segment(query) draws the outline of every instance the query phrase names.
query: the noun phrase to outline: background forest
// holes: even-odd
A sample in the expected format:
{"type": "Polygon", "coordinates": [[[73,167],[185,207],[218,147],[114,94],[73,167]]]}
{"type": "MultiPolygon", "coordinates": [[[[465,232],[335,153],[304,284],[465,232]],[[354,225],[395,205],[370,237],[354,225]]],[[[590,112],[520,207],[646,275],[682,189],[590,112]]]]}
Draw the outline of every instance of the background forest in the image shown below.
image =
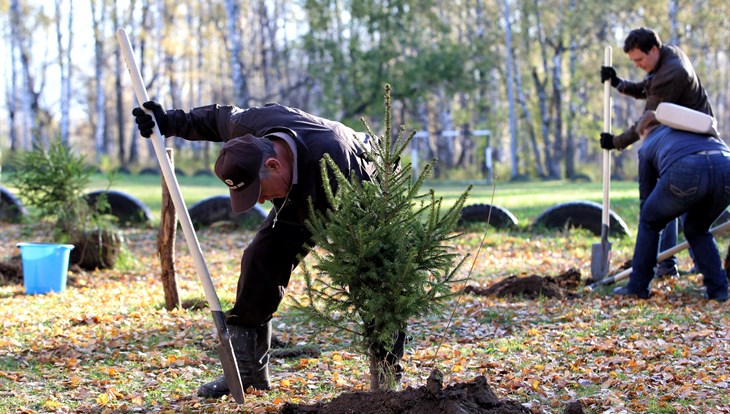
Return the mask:
{"type": "MultiPolygon", "coordinates": [[[[730,36],[727,19],[730,3],[726,0],[599,1],[591,0],[206,0],[0,0],[0,53],[3,71],[0,140],[4,168],[12,168],[12,153],[59,137],[104,169],[120,168],[136,171],[155,164],[149,144],[136,133],[130,112],[136,103],[113,33],[123,27],[130,35],[151,96],[167,107],[188,108],[214,103],[253,106],[273,101],[342,121],[360,130],[362,116],[372,125],[381,125],[383,84],[393,84],[394,124],[419,132],[416,150],[420,159],[440,158],[436,178],[480,178],[496,174],[497,179],[598,177],[600,162],[599,134],[602,128],[602,88],[599,75],[604,46],[611,45],[618,75],[635,81],[644,77],[620,49],[629,30],[643,25],[657,30],[664,42],[678,45],[688,54],[710,97],[723,137],[729,136],[730,36]],[[484,167],[487,153],[494,155],[493,171],[484,167]]],[[[217,144],[175,141],[178,163],[191,171],[209,168],[217,153],[217,144]]],[[[614,93],[614,131],[624,130],[645,104],[614,93]]],[[[616,155],[615,170],[618,177],[631,178],[636,174],[634,149],[616,155]]]]}

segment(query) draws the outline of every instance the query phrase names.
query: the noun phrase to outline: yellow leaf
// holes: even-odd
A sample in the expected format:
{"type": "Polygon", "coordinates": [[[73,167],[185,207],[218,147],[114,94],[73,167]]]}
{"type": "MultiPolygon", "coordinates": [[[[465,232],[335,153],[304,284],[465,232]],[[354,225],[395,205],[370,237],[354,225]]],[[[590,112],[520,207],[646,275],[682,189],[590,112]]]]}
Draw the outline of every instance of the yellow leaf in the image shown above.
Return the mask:
{"type": "Polygon", "coordinates": [[[45,408],[53,410],[60,409],[58,408],[62,408],[65,406],[63,404],[57,401],[51,400],[47,400],[42,404],[45,408]]]}
{"type": "Polygon", "coordinates": [[[452,368],[452,372],[461,372],[463,371],[463,367],[460,365],[456,365],[452,368]]]}
{"type": "Polygon", "coordinates": [[[291,384],[289,380],[287,379],[283,379],[281,380],[280,381],[280,387],[284,388],[286,387],[290,387],[291,384]]]}
{"type": "Polygon", "coordinates": [[[104,393],[100,394],[99,394],[96,399],[96,402],[101,405],[107,405],[109,402],[109,398],[108,394],[104,393]]]}

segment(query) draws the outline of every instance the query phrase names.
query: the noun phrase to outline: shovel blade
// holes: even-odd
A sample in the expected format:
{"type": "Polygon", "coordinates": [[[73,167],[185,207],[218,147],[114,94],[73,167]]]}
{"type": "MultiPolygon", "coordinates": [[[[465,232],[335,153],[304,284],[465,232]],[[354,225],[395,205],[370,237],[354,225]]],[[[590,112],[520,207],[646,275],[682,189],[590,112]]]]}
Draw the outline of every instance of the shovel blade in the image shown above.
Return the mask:
{"type": "Polygon", "coordinates": [[[603,242],[593,244],[591,250],[591,276],[594,283],[600,281],[606,277],[609,271],[611,243],[607,241],[601,241],[603,242]]]}
{"type": "Polygon", "coordinates": [[[227,384],[232,396],[237,403],[244,404],[244,391],[239,372],[237,363],[231,342],[229,333],[226,326],[223,312],[219,311],[213,311],[213,315],[220,343],[218,348],[219,358],[221,362],[227,384]]]}

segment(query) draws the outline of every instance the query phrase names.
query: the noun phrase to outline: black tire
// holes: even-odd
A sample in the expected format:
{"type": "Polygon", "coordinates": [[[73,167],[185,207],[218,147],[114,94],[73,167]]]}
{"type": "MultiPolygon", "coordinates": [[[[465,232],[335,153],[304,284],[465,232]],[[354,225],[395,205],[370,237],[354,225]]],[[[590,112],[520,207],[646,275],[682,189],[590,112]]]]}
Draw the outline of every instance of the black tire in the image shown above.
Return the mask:
{"type": "Polygon", "coordinates": [[[110,214],[117,217],[119,226],[128,226],[145,225],[152,222],[152,214],[149,208],[139,200],[133,196],[120,191],[110,190],[98,190],[86,194],[84,197],[90,205],[94,206],[98,197],[105,192],[109,204],[111,208],[110,214]]]}
{"type": "Polygon", "coordinates": [[[214,224],[218,222],[232,222],[241,228],[252,229],[258,228],[268,214],[258,205],[244,214],[235,214],[230,207],[230,195],[218,195],[209,197],[192,204],[188,209],[191,220],[196,229],[214,224]]]}
{"type": "Polygon", "coordinates": [[[161,174],[159,169],[157,168],[147,167],[149,168],[144,168],[140,170],[138,174],[141,175],[155,175],[159,176],[161,174]]]}
{"type": "Polygon", "coordinates": [[[458,225],[464,225],[470,223],[485,223],[489,222],[489,225],[495,228],[506,229],[512,229],[517,228],[518,222],[514,215],[506,209],[497,205],[483,204],[475,204],[466,206],[462,210],[458,225]]]}
{"type": "Polygon", "coordinates": [[[200,176],[212,176],[214,175],[213,172],[208,169],[199,169],[194,172],[193,176],[197,177],[200,176]]]}
{"type": "MultiPolygon", "coordinates": [[[[602,205],[598,203],[590,201],[576,201],[558,204],[544,211],[533,223],[533,227],[554,229],[577,228],[582,228],[590,231],[597,235],[601,236],[602,220],[602,205]]],[[[612,209],[609,213],[610,222],[609,236],[622,237],[629,235],[629,230],[627,225],[612,209]]]]}
{"type": "Polygon", "coordinates": [[[28,213],[25,207],[19,199],[4,187],[0,186],[0,221],[10,223],[19,223],[28,213]]]}

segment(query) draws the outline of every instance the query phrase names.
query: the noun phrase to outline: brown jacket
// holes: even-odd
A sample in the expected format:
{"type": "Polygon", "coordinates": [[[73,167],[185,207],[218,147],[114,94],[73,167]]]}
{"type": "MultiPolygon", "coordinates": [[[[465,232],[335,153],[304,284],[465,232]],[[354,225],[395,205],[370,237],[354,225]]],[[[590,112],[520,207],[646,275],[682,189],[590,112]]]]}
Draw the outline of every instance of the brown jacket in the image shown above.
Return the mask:
{"type": "MultiPolygon", "coordinates": [[[[655,110],[660,102],[669,102],[696,110],[713,116],[712,109],[704,89],[688,58],[682,50],[675,46],[665,45],[660,48],[660,56],[655,69],[639,82],[634,82],[622,80],[616,88],[621,93],[639,99],[646,99],[645,110],[655,110]]],[[[639,140],[639,136],[636,123],[635,123],[621,134],[614,137],[613,142],[616,149],[623,149],[639,140]]]]}

